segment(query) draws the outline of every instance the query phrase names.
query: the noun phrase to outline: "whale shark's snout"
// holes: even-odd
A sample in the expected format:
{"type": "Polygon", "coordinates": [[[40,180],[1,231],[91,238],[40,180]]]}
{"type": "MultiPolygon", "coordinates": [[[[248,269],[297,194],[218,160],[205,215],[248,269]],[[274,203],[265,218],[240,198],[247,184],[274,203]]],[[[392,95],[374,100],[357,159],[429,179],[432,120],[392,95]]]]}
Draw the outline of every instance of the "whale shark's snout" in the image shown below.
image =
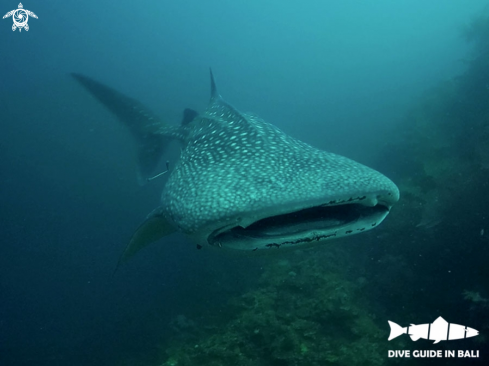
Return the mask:
{"type": "Polygon", "coordinates": [[[180,231],[190,236],[201,248],[206,246],[251,251],[270,250],[276,248],[294,248],[368,231],[379,225],[399,198],[399,191],[395,184],[379,172],[347,158],[317,149],[288,135],[255,115],[240,112],[224,101],[218,93],[211,72],[211,98],[208,107],[200,114],[187,110],[180,126],[167,125],[140,103],[106,86],[79,74],[72,75],[127,126],[137,142],[140,177],[145,178],[155,168],[169,139],[178,139],[182,145],[180,158],[174,164],[162,193],[161,204],[138,229],[126,249],[122,259],[128,258],[144,246],[174,231],[180,231]]]}

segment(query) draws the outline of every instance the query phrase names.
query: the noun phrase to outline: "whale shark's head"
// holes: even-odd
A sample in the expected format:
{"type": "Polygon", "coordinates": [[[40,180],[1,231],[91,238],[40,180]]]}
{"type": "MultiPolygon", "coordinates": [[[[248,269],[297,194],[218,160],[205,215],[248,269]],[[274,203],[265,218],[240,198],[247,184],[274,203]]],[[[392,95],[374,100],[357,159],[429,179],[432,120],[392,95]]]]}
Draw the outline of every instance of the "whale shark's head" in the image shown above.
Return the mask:
{"type": "Polygon", "coordinates": [[[320,150],[287,135],[272,125],[253,115],[241,113],[224,101],[218,93],[211,73],[211,100],[205,111],[200,114],[186,110],[181,126],[170,126],[164,123],[138,102],[106,86],[79,74],[72,75],[124,123],[138,142],[138,153],[141,176],[147,176],[156,166],[169,140],[175,138],[183,142],[182,151],[163,189],[161,204],[138,229],[126,249],[122,259],[128,258],[144,246],[174,231],[180,231],[190,236],[201,247],[208,246],[249,251],[259,251],[280,248],[293,248],[368,231],[379,225],[399,198],[399,191],[395,184],[379,172],[344,157],[320,150]]]}
{"type": "Polygon", "coordinates": [[[201,245],[254,251],[263,249],[295,247],[355,234],[374,228],[385,218],[393,204],[399,199],[399,191],[391,181],[380,173],[347,158],[320,150],[287,135],[272,125],[253,115],[240,113],[221,98],[214,88],[209,107],[189,124],[181,156],[164,188],[162,202],[166,215],[178,229],[190,235],[201,245]]]}

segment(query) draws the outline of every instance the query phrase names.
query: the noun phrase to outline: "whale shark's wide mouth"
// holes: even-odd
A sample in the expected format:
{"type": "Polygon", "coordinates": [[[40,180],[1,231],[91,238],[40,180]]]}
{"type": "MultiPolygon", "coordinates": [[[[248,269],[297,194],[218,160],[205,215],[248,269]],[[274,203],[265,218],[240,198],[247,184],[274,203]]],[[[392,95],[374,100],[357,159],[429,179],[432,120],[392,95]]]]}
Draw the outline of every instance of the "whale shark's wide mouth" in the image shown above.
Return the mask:
{"type": "Polygon", "coordinates": [[[383,220],[390,210],[386,205],[380,204],[373,206],[368,206],[360,204],[346,204],[334,206],[317,206],[289,213],[264,218],[253,223],[245,228],[238,226],[223,231],[218,229],[208,237],[209,244],[221,247],[226,247],[234,249],[249,250],[265,249],[266,248],[293,247],[319,241],[331,239],[361,232],[374,228],[383,220]]]}

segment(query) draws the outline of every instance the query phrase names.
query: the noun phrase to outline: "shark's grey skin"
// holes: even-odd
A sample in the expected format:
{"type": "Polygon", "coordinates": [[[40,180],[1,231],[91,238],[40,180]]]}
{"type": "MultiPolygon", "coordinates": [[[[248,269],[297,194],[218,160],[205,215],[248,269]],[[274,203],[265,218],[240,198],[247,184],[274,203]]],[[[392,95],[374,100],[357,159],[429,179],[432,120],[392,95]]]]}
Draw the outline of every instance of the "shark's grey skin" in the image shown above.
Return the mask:
{"type": "Polygon", "coordinates": [[[181,231],[193,239],[199,247],[209,246],[250,251],[268,251],[280,248],[296,248],[370,230],[379,225],[399,198],[399,191],[395,184],[379,172],[344,157],[317,149],[288,135],[256,116],[239,112],[218,95],[211,72],[212,95],[207,110],[179,126],[170,126],[162,122],[138,102],[85,76],[73,74],[76,79],[127,125],[138,142],[141,174],[146,177],[156,165],[169,139],[176,138],[183,144],[180,158],[175,164],[162,192],[161,204],[139,228],[126,249],[123,260],[129,257],[146,245],[174,231],[181,231]]]}

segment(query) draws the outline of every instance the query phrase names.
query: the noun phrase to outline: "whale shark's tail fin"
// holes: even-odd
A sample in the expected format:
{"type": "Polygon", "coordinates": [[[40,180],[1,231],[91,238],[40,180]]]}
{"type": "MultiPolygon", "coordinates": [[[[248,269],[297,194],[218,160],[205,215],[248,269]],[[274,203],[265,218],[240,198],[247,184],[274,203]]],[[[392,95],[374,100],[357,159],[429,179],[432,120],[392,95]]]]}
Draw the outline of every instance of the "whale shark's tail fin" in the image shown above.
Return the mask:
{"type": "Polygon", "coordinates": [[[163,122],[147,108],[139,102],[105,85],[83,75],[72,72],[71,76],[75,79],[120,120],[130,131],[137,144],[137,152],[139,176],[140,183],[145,183],[154,171],[158,164],[166,148],[171,140],[179,137],[180,128],[176,126],[170,126],[163,122]]]}
{"type": "Polygon", "coordinates": [[[389,341],[403,334],[407,333],[407,329],[402,327],[399,325],[391,321],[388,321],[390,328],[390,334],[388,340],[389,341]]]}

